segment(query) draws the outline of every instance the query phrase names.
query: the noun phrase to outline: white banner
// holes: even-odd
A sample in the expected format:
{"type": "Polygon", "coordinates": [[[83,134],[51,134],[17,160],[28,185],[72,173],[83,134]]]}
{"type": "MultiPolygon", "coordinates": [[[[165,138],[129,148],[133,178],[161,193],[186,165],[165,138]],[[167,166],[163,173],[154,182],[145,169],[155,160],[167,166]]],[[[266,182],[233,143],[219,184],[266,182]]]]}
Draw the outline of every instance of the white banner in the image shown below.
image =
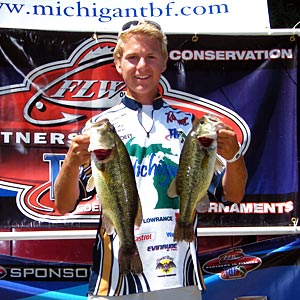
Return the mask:
{"type": "Polygon", "coordinates": [[[0,28],[18,28],[29,29],[63,31],[112,32],[118,32],[123,24],[134,19],[146,19],[158,22],[166,33],[246,33],[267,32],[270,27],[267,0],[154,0],[150,1],[140,0],[100,0],[96,1],[84,0],[14,0],[4,0],[0,5],[0,28]]]}

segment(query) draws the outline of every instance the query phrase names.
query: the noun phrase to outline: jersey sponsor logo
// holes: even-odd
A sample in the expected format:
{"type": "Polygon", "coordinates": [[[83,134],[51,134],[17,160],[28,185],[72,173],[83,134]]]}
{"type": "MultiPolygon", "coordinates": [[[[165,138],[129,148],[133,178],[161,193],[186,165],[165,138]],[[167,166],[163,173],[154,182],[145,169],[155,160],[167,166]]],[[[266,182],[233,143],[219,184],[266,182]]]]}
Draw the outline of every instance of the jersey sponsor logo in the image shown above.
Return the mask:
{"type": "Polygon", "coordinates": [[[136,235],[135,237],[135,241],[138,242],[148,241],[155,240],[155,238],[156,234],[154,233],[147,233],[140,235],[136,235]]]}
{"type": "Polygon", "coordinates": [[[158,271],[158,277],[173,276],[177,275],[176,274],[175,271],[176,265],[173,258],[169,256],[165,256],[157,260],[156,270],[158,271]]]}
{"type": "Polygon", "coordinates": [[[177,249],[177,243],[171,243],[169,244],[152,245],[151,245],[147,247],[147,251],[149,252],[158,251],[163,251],[161,250],[168,251],[176,251],[177,249]]]}
{"type": "Polygon", "coordinates": [[[169,238],[173,238],[174,236],[174,232],[166,232],[166,236],[169,238]]]}
{"type": "Polygon", "coordinates": [[[178,160],[178,155],[173,154],[171,148],[167,148],[160,144],[153,144],[147,147],[142,147],[139,145],[133,143],[133,140],[130,140],[126,145],[128,151],[131,157],[133,157],[133,166],[136,177],[152,177],[153,183],[157,193],[157,201],[155,205],[155,209],[169,208],[174,209],[179,209],[179,203],[178,198],[170,198],[167,194],[167,190],[172,180],[176,175],[178,167],[177,162],[173,160],[174,158],[178,160]]]}
{"type": "MultiPolygon", "coordinates": [[[[54,205],[54,183],[64,159],[70,141],[83,126],[89,118],[116,104],[124,94],[125,84],[115,69],[113,61],[113,50],[116,44],[117,35],[100,35],[97,40],[91,38],[84,40],[64,61],[54,61],[38,67],[26,75],[22,83],[0,88],[0,100],[5,111],[13,112],[13,120],[11,120],[12,114],[7,114],[6,118],[0,120],[1,127],[0,142],[2,146],[1,153],[6,159],[2,161],[2,166],[5,171],[0,178],[0,189],[12,191],[16,194],[17,209],[30,220],[35,220],[42,223],[98,223],[98,206],[93,204],[97,197],[83,199],[78,209],[66,216],[61,216],[54,205]],[[24,161],[24,157],[31,163],[25,167],[20,162],[24,161]]],[[[197,117],[201,117],[205,113],[209,112],[218,116],[236,130],[244,153],[250,144],[250,131],[244,120],[232,111],[208,99],[177,90],[172,89],[166,77],[161,76],[159,90],[166,102],[173,106],[192,113],[197,117]]],[[[170,160],[165,165],[158,162],[144,166],[138,160],[135,165],[135,172],[141,176],[155,170],[159,176],[154,180],[159,194],[164,191],[171,179],[168,174],[173,174],[177,166],[170,160]],[[171,168],[166,172],[165,167],[171,168]]],[[[178,208],[177,200],[159,199],[155,208],[178,208]]],[[[170,124],[186,126],[186,117],[181,118],[171,113],[165,116],[170,124]]],[[[175,139],[180,138],[180,133],[173,129],[166,139],[175,139]]],[[[127,140],[128,136],[122,137],[127,140]]]]}
{"type": "Polygon", "coordinates": [[[237,249],[235,250],[231,250],[203,264],[203,270],[208,273],[214,274],[218,274],[220,278],[224,280],[237,279],[241,279],[246,277],[247,273],[256,269],[260,267],[262,260],[258,257],[253,256],[245,254],[242,249],[237,249]]]}
{"type": "Polygon", "coordinates": [[[175,122],[179,125],[187,126],[188,124],[188,117],[185,117],[181,119],[179,119],[175,116],[174,112],[170,111],[171,112],[166,113],[167,117],[167,123],[171,123],[175,122]]]}
{"type": "Polygon", "coordinates": [[[166,140],[179,139],[181,143],[183,143],[185,139],[186,136],[184,132],[180,130],[179,130],[176,128],[173,128],[169,129],[169,135],[165,136],[166,140]]]}
{"type": "Polygon", "coordinates": [[[151,217],[144,219],[143,218],[143,223],[149,223],[164,222],[173,222],[173,216],[162,216],[160,217],[151,217]]]}
{"type": "MultiPolygon", "coordinates": [[[[149,153],[149,148],[151,149],[153,148],[152,144],[151,146],[147,147],[149,155],[145,154],[144,155],[149,157],[149,158],[146,163],[141,164],[139,158],[135,158],[134,163],[133,161],[133,166],[136,177],[144,177],[151,176],[157,174],[161,174],[163,173],[166,177],[169,173],[172,177],[176,174],[177,170],[177,166],[175,166],[175,167],[170,164],[164,164],[164,160],[159,158],[162,156],[157,153],[149,153]]],[[[161,145],[157,145],[159,148],[158,152],[161,151],[161,152],[165,152],[163,148],[161,145]]]]}

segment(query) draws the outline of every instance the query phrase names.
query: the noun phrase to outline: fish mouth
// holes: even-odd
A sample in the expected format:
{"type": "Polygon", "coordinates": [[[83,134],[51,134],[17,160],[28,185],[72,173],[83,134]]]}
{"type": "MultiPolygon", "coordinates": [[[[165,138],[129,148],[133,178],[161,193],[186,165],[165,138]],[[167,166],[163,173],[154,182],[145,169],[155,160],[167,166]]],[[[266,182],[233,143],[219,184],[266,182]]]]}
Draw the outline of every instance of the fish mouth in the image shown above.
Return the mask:
{"type": "Polygon", "coordinates": [[[112,150],[113,149],[97,149],[93,150],[93,152],[96,157],[98,161],[102,161],[106,160],[111,156],[112,150]]]}
{"type": "Polygon", "coordinates": [[[204,137],[199,137],[198,140],[203,147],[210,147],[212,144],[214,140],[215,139],[204,137]]]}

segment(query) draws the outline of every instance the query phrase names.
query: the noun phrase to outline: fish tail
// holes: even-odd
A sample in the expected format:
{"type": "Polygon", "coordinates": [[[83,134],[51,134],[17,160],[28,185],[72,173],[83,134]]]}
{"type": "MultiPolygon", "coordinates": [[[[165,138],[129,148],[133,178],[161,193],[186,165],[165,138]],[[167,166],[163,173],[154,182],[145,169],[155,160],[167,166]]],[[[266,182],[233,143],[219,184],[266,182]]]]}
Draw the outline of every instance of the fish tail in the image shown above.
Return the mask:
{"type": "Polygon", "coordinates": [[[130,271],[135,274],[141,274],[143,271],[143,267],[141,259],[136,245],[133,246],[135,247],[132,247],[128,248],[124,246],[120,246],[118,258],[119,261],[120,271],[121,274],[128,274],[130,271]]]}
{"type": "Polygon", "coordinates": [[[181,241],[192,242],[194,239],[194,228],[192,223],[188,223],[182,222],[177,221],[175,226],[174,233],[174,241],[180,242],[181,241]]]}

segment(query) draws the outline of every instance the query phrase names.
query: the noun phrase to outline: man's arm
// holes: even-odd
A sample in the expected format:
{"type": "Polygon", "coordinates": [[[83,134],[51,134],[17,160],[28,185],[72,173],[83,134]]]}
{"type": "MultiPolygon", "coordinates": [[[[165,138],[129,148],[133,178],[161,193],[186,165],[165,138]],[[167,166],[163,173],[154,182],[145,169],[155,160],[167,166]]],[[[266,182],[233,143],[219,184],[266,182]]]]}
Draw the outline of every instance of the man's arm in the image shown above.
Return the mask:
{"type": "MultiPolygon", "coordinates": [[[[227,162],[226,168],[222,183],[223,189],[223,193],[224,199],[231,202],[240,203],[244,197],[247,179],[247,171],[242,154],[238,159],[232,162],[227,162]]],[[[239,146],[236,134],[230,127],[226,125],[225,128],[218,130],[218,154],[227,160],[231,160],[238,151],[240,146],[239,146]]]]}
{"type": "Polygon", "coordinates": [[[88,151],[89,141],[89,137],[85,135],[77,135],[73,140],[70,146],[65,159],[63,163],[60,171],[54,185],[55,203],[58,210],[62,215],[71,211],[75,208],[76,202],[79,196],[79,186],[78,182],[79,176],[79,167],[85,163],[90,159],[90,154],[88,151]]]}

